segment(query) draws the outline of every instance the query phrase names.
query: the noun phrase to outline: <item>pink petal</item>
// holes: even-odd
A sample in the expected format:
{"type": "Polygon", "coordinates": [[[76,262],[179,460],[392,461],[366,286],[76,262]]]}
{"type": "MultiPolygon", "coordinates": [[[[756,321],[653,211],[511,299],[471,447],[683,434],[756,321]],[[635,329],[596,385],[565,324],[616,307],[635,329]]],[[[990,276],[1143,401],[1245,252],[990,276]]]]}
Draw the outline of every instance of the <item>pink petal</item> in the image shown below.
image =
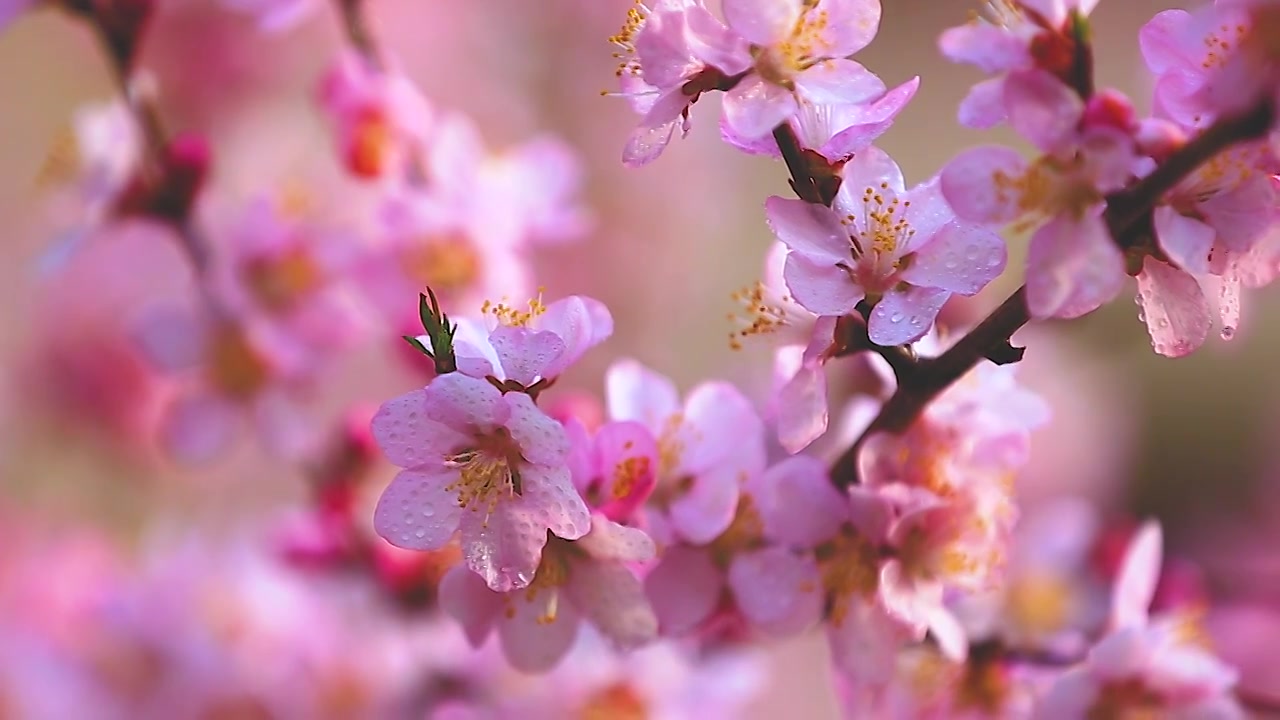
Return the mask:
{"type": "Polygon", "coordinates": [[[461,565],[456,565],[447,572],[440,582],[438,596],[440,608],[461,625],[470,644],[474,647],[479,647],[487,637],[505,605],[505,597],[489,589],[480,577],[461,565]]]}
{"type": "Polygon", "coordinates": [[[779,442],[788,453],[797,453],[825,433],[829,422],[825,370],[819,365],[804,365],[779,389],[776,410],[776,423],[779,442]]]}
{"type": "Polygon", "coordinates": [[[1011,73],[1006,79],[1004,86],[1004,102],[1011,126],[1043,152],[1053,153],[1072,142],[1085,106],[1078,94],[1047,71],[1033,70],[1011,73]]]}
{"type": "Polygon", "coordinates": [[[1092,676],[1085,666],[1076,666],[1063,673],[1051,686],[1037,705],[1035,717],[1039,720],[1076,720],[1087,717],[1098,696],[1101,689],[1099,681],[1092,676]]]}
{"type": "MultiPolygon", "coordinates": [[[[846,159],[867,147],[889,129],[897,116],[914,96],[919,87],[920,79],[916,77],[889,91],[872,103],[855,105],[848,109],[842,128],[838,124],[825,134],[830,138],[820,146],[820,153],[831,160],[846,159]]],[[[805,134],[803,128],[804,121],[802,112],[798,117],[802,126],[801,135],[805,134]]]]}
{"type": "Polygon", "coordinates": [[[412,550],[433,550],[442,547],[452,539],[463,512],[457,501],[457,493],[445,488],[459,478],[457,471],[425,470],[402,470],[384,490],[378,501],[373,514],[374,527],[379,535],[395,546],[412,550]]]}
{"type": "Polygon", "coordinates": [[[1160,575],[1162,559],[1162,532],[1160,524],[1155,521],[1147,521],[1131,538],[1117,574],[1113,591],[1110,623],[1112,629],[1146,626],[1148,613],[1160,575]]]}
{"type": "Polygon", "coordinates": [[[872,41],[878,32],[881,16],[881,0],[822,0],[817,6],[809,11],[811,18],[813,13],[820,13],[826,21],[822,34],[825,55],[829,57],[846,57],[862,50],[872,41]]]}
{"type": "Polygon", "coordinates": [[[880,597],[888,613],[892,616],[913,628],[918,636],[923,636],[929,626],[931,619],[941,606],[942,600],[942,588],[940,584],[927,581],[918,581],[904,577],[902,563],[895,559],[887,562],[881,569],[879,588],[880,597]]]}
{"type": "Polygon", "coordinates": [[[654,559],[656,552],[655,544],[645,532],[637,528],[625,526],[609,520],[602,515],[594,514],[592,520],[592,527],[590,532],[576,542],[575,546],[588,554],[593,559],[603,561],[644,562],[654,559]]]}
{"type": "Polygon", "coordinates": [[[752,60],[747,42],[739,35],[726,26],[705,7],[698,5],[684,7],[681,11],[685,18],[688,28],[686,39],[692,53],[703,62],[716,68],[727,75],[733,75],[747,70],[752,65],[752,60]]]}
{"type": "Polygon", "coordinates": [[[884,151],[874,146],[867,148],[846,163],[842,171],[844,182],[841,189],[841,195],[837,202],[839,212],[855,215],[860,218],[864,215],[862,198],[864,190],[869,188],[889,201],[905,191],[903,175],[897,163],[884,151]]]}
{"type": "Polygon", "coordinates": [[[677,637],[690,633],[709,617],[718,603],[724,587],[724,579],[706,551],[684,546],[676,546],[667,551],[658,565],[644,580],[645,591],[659,619],[662,635],[677,637]]]}
{"type": "Polygon", "coordinates": [[[548,331],[532,331],[526,328],[503,325],[495,329],[489,337],[501,363],[506,378],[528,387],[537,379],[545,376],[554,377],[554,374],[544,375],[544,371],[550,369],[566,352],[565,342],[555,333],[548,331]]]}
{"type": "Polygon", "coordinates": [[[1089,652],[1087,662],[1094,676],[1102,680],[1116,680],[1127,679],[1144,672],[1153,664],[1153,655],[1158,651],[1152,641],[1152,635],[1148,628],[1141,626],[1128,626],[1110,634],[1097,643],[1089,652]]]}
{"type": "Polygon", "coordinates": [[[933,238],[944,228],[956,222],[956,217],[942,192],[940,177],[935,177],[914,187],[900,196],[901,200],[910,202],[910,207],[905,209],[901,217],[909,223],[911,230],[914,234],[895,250],[901,256],[916,251],[933,238]]]}
{"type": "Polygon", "coordinates": [[[639,62],[646,82],[664,90],[677,87],[701,69],[701,64],[691,54],[687,43],[683,13],[658,11],[650,13],[634,42],[636,58],[639,62]]]}
{"type": "Polygon", "coordinates": [[[996,183],[997,176],[1017,181],[1028,171],[1028,163],[1016,150],[1002,146],[982,146],[961,152],[944,167],[940,176],[942,192],[958,217],[977,223],[1004,223],[1013,220],[1020,214],[1018,193],[1014,190],[996,183]]]}
{"type": "Polygon", "coordinates": [[[1062,217],[1052,219],[1033,234],[1029,250],[1027,277],[1027,304],[1032,316],[1038,318],[1056,317],[1071,318],[1080,316],[1092,311],[1113,298],[1124,284],[1125,276],[1124,257],[1112,240],[1099,214],[1091,214],[1077,221],[1062,217]]]}
{"type": "Polygon", "coordinates": [[[1149,70],[1156,75],[1163,75],[1174,70],[1199,70],[1200,59],[1191,55],[1186,41],[1192,17],[1186,10],[1174,9],[1159,12],[1141,28],[1139,35],[1139,45],[1145,62],[1149,70]]]}
{"type": "Polygon", "coordinates": [[[929,620],[929,630],[932,636],[937,643],[942,655],[953,662],[962,663],[968,655],[968,640],[965,631],[953,614],[939,605],[932,613],[929,620]]]}
{"type": "Polygon", "coordinates": [[[959,124],[976,129],[989,129],[1007,120],[1008,117],[1004,102],[1004,77],[996,77],[974,84],[959,106],[957,117],[959,124]]]}
{"type": "Polygon", "coordinates": [[[914,285],[941,289],[964,295],[974,295],[1003,272],[1007,258],[1007,252],[1003,240],[991,231],[972,225],[953,223],[946,226],[916,252],[909,267],[899,275],[902,279],[914,285]]]}
{"type": "Polygon", "coordinates": [[[631,650],[653,641],[658,633],[658,619],[646,598],[643,586],[633,573],[620,563],[581,560],[573,562],[566,592],[581,613],[621,650],[631,650]]]}
{"type": "Polygon", "coordinates": [[[796,97],[787,89],[764,80],[754,73],[749,75],[731,90],[725,93],[722,103],[725,121],[733,133],[749,139],[765,136],[796,113],[798,107],[796,97]]]}
{"type": "Polygon", "coordinates": [[[938,41],[940,51],[951,61],[973,64],[987,74],[1001,73],[1031,64],[1027,43],[1006,29],[989,23],[977,22],[950,28],[943,32],[938,41]]]}
{"type": "Polygon", "coordinates": [[[1275,227],[1276,195],[1270,175],[1258,174],[1244,180],[1232,191],[1220,193],[1201,203],[1199,207],[1206,217],[1206,221],[1216,231],[1224,246],[1236,252],[1247,252],[1268,231],[1275,227]]]}
{"type": "Polygon", "coordinates": [[[844,58],[824,60],[798,74],[795,79],[796,89],[809,101],[820,104],[849,103],[865,102],[885,93],[886,87],[880,78],[855,61],[844,58]]]}
{"type": "Polygon", "coordinates": [[[545,375],[549,377],[557,376],[580,358],[586,351],[607,339],[613,332],[613,319],[605,305],[591,298],[580,296],[569,296],[550,304],[537,320],[539,329],[552,332],[563,340],[567,350],[546,368],[545,375]]]}
{"type": "Polygon", "coordinates": [[[905,291],[895,289],[886,294],[876,305],[871,314],[868,326],[868,334],[873,343],[884,346],[892,346],[913,342],[924,336],[932,326],[937,315],[951,294],[947,290],[913,286],[908,286],[905,291]]]}
{"type": "Polygon", "coordinates": [[[614,420],[632,420],[640,422],[654,432],[661,432],[668,418],[679,411],[679,397],[675,385],[666,377],[633,360],[620,360],[610,366],[605,375],[606,396],[609,417],[614,420]]]}
{"type": "Polygon", "coordinates": [[[1154,210],[1154,225],[1157,238],[1163,251],[1178,266],[1190,273],[1201,274],[1208,272],[1208,260],[1216,235],[1213,229],[1199,220],[1182,215],[1171,207],[1166,205],[1161,205],[1154,210]]]}
{"type": "Polygon", "coordinates": [[[208,462],[224,452],[230,445],[241,424],[239,409],[224,398],[211,394],[194,394],[177,399],[166,410],[161,422],[160,441],[166,453],[176,461],[186,464],[198,464],[208,462]]]}
{"type": "Polygon", "coordinates": [[[688,491],[671,501],[669,508],[670,521],[675,530],[687,541],[694,544],[704,544],[710,542],[726,530],[734,518],[744,473],[730,464],[706,471],[696,477],[688,491]]]}
{"type": "Polygon", "coordinates": [[[761,550],[737,555],[729,567],[728,581],[738,607],[752,622],[767,632],[775,634],[791,634],[798,633],[817,623],[821,616],[824,602],[821,577],[815,564],[811,558],[799,555],[781,547],[772,547],[761,550]]]}
{"type": "Polygon", "coordinates": [[[544,533],[548,530],[563,539],[574,540],[585,536],[591,529],[591,519],[590,512],[572,484],[567,467],[563,465],[524,465],[521,470],[523,493],[515,503],[519,508],[524,521],[534,523],[537,527],[528,531],[544,533]]]}
{"type": "Polygon", "coordinates": [[[144,356],[157,369],[168,372],[175,372],[195,367],[205,357],[205,324],[189,310],[167,306],[160,306],[147,309],[134,325],[133,337],[144,356]]]}
{"type": "Polygon", "coordinates": [[[865,291],[855,283],[846,270],[833,264],[814,261],[800,253],[790,253],[784,267],[784,278],[787,286],[796,302],[814,314],[838,316],[852,311],[865,296],[865,291]]]}
{"type": "Polygon", "coordinates": [[[802,253],[814,261],[833,265],[841,262],[852,263],[852,248],[849,231],[830,208],[796,199],[786,199],[772,195],[765,204],[767,222],[776,237],[794,252],[802,253]]]}
{"type": "MultiPolygon", "coordinates": [[[[482,379],[488,376],[496,376],[500,374],[501,362],[491,342],[488,328],[476,318],[458,318],[453,344],[458,370],[461,374],[482,379]]],[[[431,348],[429,339],[425,334],[417,338],[425,347],[431,348]]]]}
{"type": "Polygon", "coordinates": [[[551,587],[532,592],[526,591],[509,596],[509,607],[514,608],[514,615],[503,619],[499,626],[499,633],[504,654],[514,669],[528,673],[543,673],[554,667],[569,650],[575,640],[580,620],[574,605],[561,596],[561,588],[551,587]]]}
{"type": "Polygon", "coordinates": [[[827,638],[830,645],[833,663],[841,672],[859,681],[880,685],[895,677],[896,664],[893,660],[910,639],[910,634],[904,626],[886,613],[880,604],[855,599],[850,602],[848,615],[838,624],[829,624],[827,628],[827,638]]]}
{"type": "Polygon", "coordinates": [[[656,484],[659,459],[657,442],[650,431],[637,421],[608,422],[598,430],[595,439],[601,476],[599,508],[608,517],[619,520],[627,518],[650,496],[656,484]]]}
{"type": "Polygon", "coordinates": [[[415,467],[426,463],[439,462],[446,455],[457,451],[466,446],[469,440],[467,436],[447,425],[427,419],[426,406],[428,395],[426,389],[408,392],[384,403],[372,419],[371,428],[374,437],[388,460],[399,467],[415,467]]]}
{"type": "Polygon", "coordinates": [[[1151,256],[1144,260],[1143,271],[1137,276],[1139,295],[1147,328],[1152,340],[1153,347],[1158,354],[1170,357],[1181,357],[1198,348],[1207,338],[1212,322],[1207,301],[1199,284],[1194,277],[1151,256]]]}
{"type": "Polygon", "coordinates": [[[839,531],[842,524],[849,521],[848,499],[832,484],[825,462],[810,455],[796,455],[782,460],[768,469],[764,474],[750,484],[750,493],[763,520],[765,532],[771,540],[802,548],[811,548],[834,537],[839,531]]]}
{"type": "Polygon", "coordinates": [[[769,46],[788,37],[802,12],[801,0],[723,0],[722,9],[728,26],[746,40],[757,45],[769,46]]]}
{"type": "Polygon", "coordinates": [[[679,122],[677,118],[659,126],[649,127],[643,125],[639,126],[631,133],[625,146],[622,156],[623,165],[628,168],[636,168],[644,166],[657,158],[669,143],[679,122]]]}
{"type": "Polygon", "coordinates": [[[483,579],[490,589],[503,593],[527,587],[534,579],[547,538],[547,528],[541,521],[546,519],[547,512],[528,510],[526,506],[505,499],[498,502],[491,512],[486,508],[473,507],[461,512],[459,523],[461,548],[466,565],[483,579]]]}
{"type": "Polygon", "coordinates": [[[425,409],[424,418],[453,428],[477,427],[490,430],[505,423],[509,415],[508,403],[503,402],[503,394],[487,381],[459,373],[446,374],[434,378],[424,391],[423,405],[425,409]]]}
{"type": "Polygon", "coordinates": [[[684,405],[684,423],[679,432],[684,445],[680,456],[679,471],[696,474],[708,469],[722,469],[726,464],[753,473],[762,470],[764,465],[764,427],[750,400],[733,384],[713,381],[700,384],[691,391],[684,405]]]}
{"type": "Polygon", "coordinates": [[[544,465],[562,465],[569,450],[569,441],[562,425],[539,409],[527,394],[516,392],[505,394],[502,399],[509,408],[509,417],[506,426],[511,436],[519,446],[522,457],[529,462],[544,465]]]}

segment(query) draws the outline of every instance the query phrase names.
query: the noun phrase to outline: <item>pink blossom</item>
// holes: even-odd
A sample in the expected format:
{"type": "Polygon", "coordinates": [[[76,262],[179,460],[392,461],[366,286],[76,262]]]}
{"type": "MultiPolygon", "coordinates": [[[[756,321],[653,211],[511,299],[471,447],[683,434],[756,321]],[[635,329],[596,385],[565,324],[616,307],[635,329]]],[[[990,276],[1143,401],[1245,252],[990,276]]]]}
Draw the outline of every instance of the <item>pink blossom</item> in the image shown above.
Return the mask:
{"type": "Polygon", "coordinates": [[[605,422],[590,435],[582,423],[572,420],[565,424],[572,444],[569,460],[575,486],[590,506],[612,521],[625,522],[637,514],[655,487],[659,462],[657,440],[643,424],[633,421],[605,422]]]}
{"type": "Polygon", "coordinates": [[[502,393],[486,381],[453,372],[436,378],[425,388],[384,403],[373,420],[374,435],[389,460],[403,469],[381,496],[374,514],[375,530],[390,542],[406,549],[427,550],[440,548],[460,530],[463,555],[468,566],[498,593],[528,586],[533,580],[549,532],[567,541],[581,538],[590,528],[588,511],[571,484],[566,458],[569,447],[563,428],[540,411],[525,393],[502,393]]]}
{"type": "Polygon", "coordinates": [[[934,180],[905,192],[900,168],[883,152],[871,148],[855,156],[843,169],[844,182],[832,209],[773,196],[765,206],[773,233],[791,249],[784,275],[796,301],[818,315],[844,315],[865,300],[874,306],[869,321],[869,338],[880,345],[899,345],[920,339],[929,329],[939,310],[952,293],[974,295],[1003,270],[1006,257],[1003,242],[993,232],[956,221],[934,180]]]}
{"type": "Polygon", "coordinates": [[[984,14],[976,16],[967,24],[949,29],[940,36],[939,47],[950,60],[974,64],[986,73],[999,75],[975,85],[960,105],[959,118],[962,125],[980,128],[991,127],[1009,118],[1010,106],[1018,104],[1005,85],[1009,74],[1040,73],[1052,79],[1068,92],[1071,78],[1076,72],[1077,55],[1081,50],[1071,22],[1073,17],[1086,18],[1097,4],[1097,0],[998,0],[984,4],[984,14]]]}
{"type": "Polygon", "coordinates": [[[575,541],[553,538],[547,542],[532,582],[525,587],[495,593],[480,577],[463,567],[454,567],[441,583],[441,607],[461,623],[473,645],[479,645],[496,626],[504,653],[514,668],[527,672],[545,672],[559,662],[572,646],[581,620],[587,620],[620,649],[631,650],[657,638],[657,620],[644,595],[641,584],[627,565],[651,560],[655,551],[653,543],[641,530],[620,525],[598,514],[592,519],[590,532],[575,541]]]}
{"type": "Polygon", "coordinates": [[[694,388],[686,397],[682,407],[672,382],[632,360],[614,363],[606,374],[606,392],[610,418],[619,421],[637,421],[649,429],[658,440],[657,486],[654,493],[655,514],[660,515],[678,537],[695,544],[707,543],[724,532],[733,521],[742,485],[765,468],[763,423],[748,400],[732,385],[722,382],[706,382],[694,388]]]}
{"type": "MultiPolygon", "coordinates": [[[[815,103],[798,97],[798,110],[787,122],[799,140],[801,147],[813,150],[832,162],[843,162],[870,145],[890,128],[895,119],[915,95],[920,83],[918,76],[890,90],[876,98],[860,102],[815,103]]],[[[721,128],[722,139],[747,153],[777,157],[781,157],[777,143],[771,135],[748,138],[737,135],[722,117],[721,128]]]]}
{"type": "Polygon", "coordinates": [[[240,430],[242,416],[249,416],[270,450],[285,457],[299,457],[311,441],[311,426],[301,413],[301,393],[306,382],[316,370],[316,358],[301,345],[283,340],[274,326],[254,316],[222,316],[181,307],[152,307],[138,319],[135,336],[143,352],[156,369],[173,376],[179,388],[162,416],[161,443],[171,456],[186,463],[205,463],[225,451],[240,430]]]}
{"type": "Polygon", "coordinates": [[[879,0],[820,0],[811,4],[790,0],[780,3],[763,0],[730,0],[723,5],[728,26],[750,44],[751,70],[727,93],[724,100],[724,120],[731,133],[748,140],[766,135],[798,112],[800,97],[817,104],[858,103],[877,97],[886,90],[879,78],[848,57],[870,44],[878,28],[881,11],[879,0]]]}
{"type": "Polygon", "coordinates": [[[1218,661],[1198,640],[1205,633],[1195,625],[1196,619],[1171,615],[1148,619],[1148,610],[1156,587],[1161,561],[1161,530],[1154,521],[1141,528],[1131,542],[1117,578],[1113,594],[1111,632],[1092,649],[1083,663],[1062,675],[1043,698],[1034,715],[1038,718],[1073,718],[1094,714],[1120,714],[1132,711],[1146,711],[1173,718],[1246,718],[1230,691],[1237,678],[1236,671],[1218,661]]]}
{"type": "MultiPolygon", "coordinates": [[[[478,378],[490,378],[503,383],[510,389],[526,389],[546,386],[590,349],[607,339],[613,332],[613,318],[602,302],[583,296],[569,296],[545,305],[539,297],[529,301],[526,309],[487,302],[482,306],[483,320],[461,318],[453,341],[459,372],[478,378]]],[[[429,348],[430,338],[423,336],[417,339],[429,348]]]]}
{"type": "Polygon", "coordinates": [[[614,55],[622,60],[616,73],[622,86],[622,95],[630,100],[634,110],[643,116],[638,127],[631,134],[623,154],[623,163],[630,167],[638,167],[652,161],[663,151],[678,127],[686,135],[690,129],[689,108],[703,93],[715,89],[750,66],[747,44],[705,8],[700,0],[658,0],[650,7],[640,2],[628,10],[626,24],[610,40],[621,49],[614,55]]]}
{"type": "Polygon", "coordinates": [[[406,76],[372,67],[367,58],[354,51],[346,51],[338,56],[324,77],[318,91],[320,105],[333,120],[341,161],[353,175],[366,179],[389,178],[402,181],[413,169],[413,163],[427,147],[432,121],[432,110],[413,83],[406,76]]]}

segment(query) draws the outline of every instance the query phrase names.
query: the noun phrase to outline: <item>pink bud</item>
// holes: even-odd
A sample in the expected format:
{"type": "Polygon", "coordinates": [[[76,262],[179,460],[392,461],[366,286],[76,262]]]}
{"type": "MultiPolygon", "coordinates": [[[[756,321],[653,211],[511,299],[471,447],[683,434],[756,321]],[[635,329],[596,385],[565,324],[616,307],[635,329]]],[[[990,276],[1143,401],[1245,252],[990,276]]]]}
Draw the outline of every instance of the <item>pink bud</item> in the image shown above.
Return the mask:
{"type": "Polygon", "coordinates": [[[1094,94],[1087,103],[1082,122],[1083,128],[1098,127],[1112,127],[1127,132],[1134,130],[1137,124],[1136,113],[1131,102],[1125,95],[1113,89],[1106,89],[1094,94]]]}

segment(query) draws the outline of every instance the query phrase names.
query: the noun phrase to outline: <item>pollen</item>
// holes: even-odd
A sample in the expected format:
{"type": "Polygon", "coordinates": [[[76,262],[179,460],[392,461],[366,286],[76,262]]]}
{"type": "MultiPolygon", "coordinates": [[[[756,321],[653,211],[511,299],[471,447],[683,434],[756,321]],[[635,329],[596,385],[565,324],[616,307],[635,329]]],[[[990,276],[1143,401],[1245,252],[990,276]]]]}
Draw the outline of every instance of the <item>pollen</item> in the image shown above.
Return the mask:
{"type": "Polygon", "coordinates": [[[732,313],[728,315],[728,319],[740,327],[729,334],[729,346],[736,351],[743,348],[742,341],[750,337],[771,334],[788,324],[786,312],[783,307],[768,302],[765,286],[761,281],[753,285],[734,292],[731,296],[734,303],[742,307],[742,314],[732,313]]]}
{"type": "Polygon", "coordinates": [[[616,59],[620,61],[615,73],[618,78],[627,75],[637,76],[641,74],[641,68],[636,58],[635,39],[641,30],[648,16],[648,9],[641,0],[634,0],[634,4],[628,9],[621,29],[614,35],[609,37],[608,41],[619,49],[611,55],[616,59]]]}
{"type": "Polygon", "coordinates": [[[422,286],[431,287],[435,292],[447,295],[460,292],[475,284],[480,277],[482,266],[480,255],[467,235],[457,232],[423,237],[400,253],[401,264],[407,276],[422,286]]]}
{"type": "Polygon", "coordinates": [[[756,548],[762,544],[764,528],[763,520],[750,495],[745,494],[740,497],[733,521],[725,531],[710,543],[709,548],[713,559],[722,567],[728,567],[734,556],[741,552],[756,548]]]}
{"type": "Polygon", "coordinates": [[[457,479],[445,487],[446,491],[456,493],[458,506],[473,512],[485,511],[486,522],[502,501],[511,499],[522,493],[518,469],[521,459],[518,447],[505,429],[500,428],[494,432],[476,437],[475,445],[445,457],[446,467],[456,468],[460,471],[457,479]]]}
{"type": "Polygon", "coordinates": [[[645,700],[630,684],[620,681],[595,692],[589,696],[574,718],[578,720],[645,720],[651,716],[645,700]]]}
{"type": "Polygon", "coordinates": [[[1020,629],[1039,635],[1047,635],[1063,628],[1069,619],[1071,610],[1071,585],[1056,573],[1038,572],[1020,577],[1012,581],[1007,592],[1005,602],[1010,618],[1020,629]]]}
{"type": "Polygon", "coordinates": [[[219,324],[212,332],[207,369],[211,383],[232,398],[243,400],[255,396],[268,382],[272,373],[271,365],[261,352],[254,346],[241,326],[228,322],[219,324]]]}
{"type": "Polygon", "coordinates": [[[877,549],[857,532],[852,526],[846,525],[836,538],[819,546],[815,553],[820,572],[823,589],[827,595],[827,616],[833,627],[839,627],[847,618],[854,600],[872,596],[878,588],[880,559],[877,549]]]}
{"type": "Polygon", "coordinates": [[[495,303],[486,299],[481,308],[481,314],[491,315],[503,325],[515,327],[528,327],[537,318],[546,313],[546,306],[542,300],[543,288],[539,288],[538,296],[527,301],[525,309],[507,305],[504,301],[495,303]]]}
{"type": "Polygon", "coordinates": [[[642,480],[650,476],[652,472],[651,464],[648,457],[639,456],[626,459],[616,465],[610,489],[610,496],[615,500],[620,500],[631,495],[642,480]]]}
{"type": "Polygon", "coordinates": [[[246,284],[261,304],[269,310],[282,311],[295,306],[305,297],[321,286],[324,274],[313,256],[306,247],[296,245],[273,256],[261,256],[248,259],[242,267],[246,284]]]}
{"type": "Polygon", "coordinates": [[[61,184],[73,178],[82,165],[82,151],[74,131],[69,126],[61,129],[55,137],[39,170],[34,179],[34,185],[41,189],[61,184]]]}
{"type": "Polygon", "coordinates": [[[1202,69],[1209,70],[1220,67],[1225,64],[1242,42],[1249,34],[1247,26],[1241,25],[1235,25],[1223,24],[1204,38],[1205,54],[1201,62],[1202,69]]]}
{"type": "Polygon", "coordinates": [[[541,615],[535,619],[537,624],[544,625],[554,623],[558,616],[559,590],[567,585],[571,570],[570,563],[571,557],[576,551],[570,542],[551,536],[544,547],[542,556],[533,580],[524,592],[525,602],[534,602],[542,593],[547,593],[549,597],[541,615]]]}
{"type": "Polygon", "coordinates": [[[756,70],[763,79],[774,84],[793,89],[793,75],[823,62],[830,45],[824,37],[831,20],[826,10],[815,10],[810,5],[800,16],[788,37],[773,47],[758,53],[755,66],[756,70]]]}
{"type": "Polygon", "coordinates": [[[885,194],[889,189],[887,183],[883,183],[878,187],[865,187],[862,197],[863,213],[863,228],[858,249],[863,252],[874,251],[879,257],[894,258],[907,246],[915,235],[915,231],[906,217],[911,205],[911,201],[904,201],[896,197],[886,200],[885,194]]]}

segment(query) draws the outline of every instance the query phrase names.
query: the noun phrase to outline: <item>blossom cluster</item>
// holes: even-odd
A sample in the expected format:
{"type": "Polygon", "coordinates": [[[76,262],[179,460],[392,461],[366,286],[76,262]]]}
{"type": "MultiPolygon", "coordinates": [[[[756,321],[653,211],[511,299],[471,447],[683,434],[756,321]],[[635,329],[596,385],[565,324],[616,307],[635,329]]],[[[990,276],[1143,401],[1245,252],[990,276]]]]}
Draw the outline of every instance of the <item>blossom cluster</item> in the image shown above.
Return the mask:
{"type": "MultiPolygon", "coordinates": [[[[385,717],[736,717],[765,682],[753,645],[808,633],[822,635],[840,704],[847,717],[955,718],[1246,717],[1239,672],[1216,656],[1201,615],[1209,599],[1201,587],[1173,588],[1159,521],[1124,527],[1068,500],[1038,508],[1021,502],[1017,488],[1053,411],[1028,384],[1012,334],[1028,322],[1082,317],[1116,298],[1130,276],[1155,352],[1179,357],[1240,328],[1242,288],[1266,286],[1280,271],[1280,11],[1268,0],[1222,0],[1201,10],[1160,12],[1137,38],[1154,87],[1147,115],[1118,90],[1094,88],[1091,16],[1098,0],[997,0],[937,41],[943,55],[985,72],[957,110],[963,127],[1007,126],[1035,151],[988,144],[960,152],[931,177],[911,180],[878,142],[923,86],[919,77],[892,88],[854,57],[877,37],[881,0],[636,0],[615,37],[617,93],[640,117],[621,153],[626,167],[649,165],[689,128],[699,99],[721,92],[720,139],[747,154],[783,160],[794,196],[764,199],[759,232],[773,239],[760,280],[733,297],[745,310],[729,333],[736,351],[769,341],[773,386],[759,389],[708,378],[687,387],[633,358],[609,358],[599,390],[568,394],[584,357],[603,357],[618,327],[606,303],[580,294],[552,295],[537,284],[532,259],[542,247],[581,240],[597,226],[581,199],[582,165],[566,143],[546,135],[495,151],[470,117],[427,98],[367,28],[363,0],[333,0],[346,40],[311,83],[310,106],[321,118],[339,190],[283,181],[244,195],[218,192],[218,143],[199,134],[169,132],[157,108],[165,96],[137,64],[156,5],[146,0],[49,1],[97,34],[120,83],[118,99],[79,112],[40,175],[64,224],[38,270],[55,291],[99,273],[102,248],[138,248],[135,270],[166,244],[186,265],[164,289],[102,283],[93,319],[51,324],[49,376],[75,407],[109,405],[90,423],[149,435],[169,458],[189,465],[221,458],[245,423],[306,480],[307,501],[227,552],[198,532],[145,534],[137,562],[96,534],[38,555],[20,522],[0,522],[0,717],[158,716],[385,717]],[[336,365],[370,346],[394,358],[418,386],[373,406],[356,403],[329,429],[312,399],[336,365]],[[1000,281],[1011,255],[1003,234],[1029,236],[1024,286],[979,322],[953,310],[1000,281]],[[101,350],[87,363],[76,351],[91,342],[101,350]]],[[[224,0],[268,34],[290,30],[322,10],[316,0],[224,0]]],[[[26,6],[0,2],[0,26],[26,6]]]]}

